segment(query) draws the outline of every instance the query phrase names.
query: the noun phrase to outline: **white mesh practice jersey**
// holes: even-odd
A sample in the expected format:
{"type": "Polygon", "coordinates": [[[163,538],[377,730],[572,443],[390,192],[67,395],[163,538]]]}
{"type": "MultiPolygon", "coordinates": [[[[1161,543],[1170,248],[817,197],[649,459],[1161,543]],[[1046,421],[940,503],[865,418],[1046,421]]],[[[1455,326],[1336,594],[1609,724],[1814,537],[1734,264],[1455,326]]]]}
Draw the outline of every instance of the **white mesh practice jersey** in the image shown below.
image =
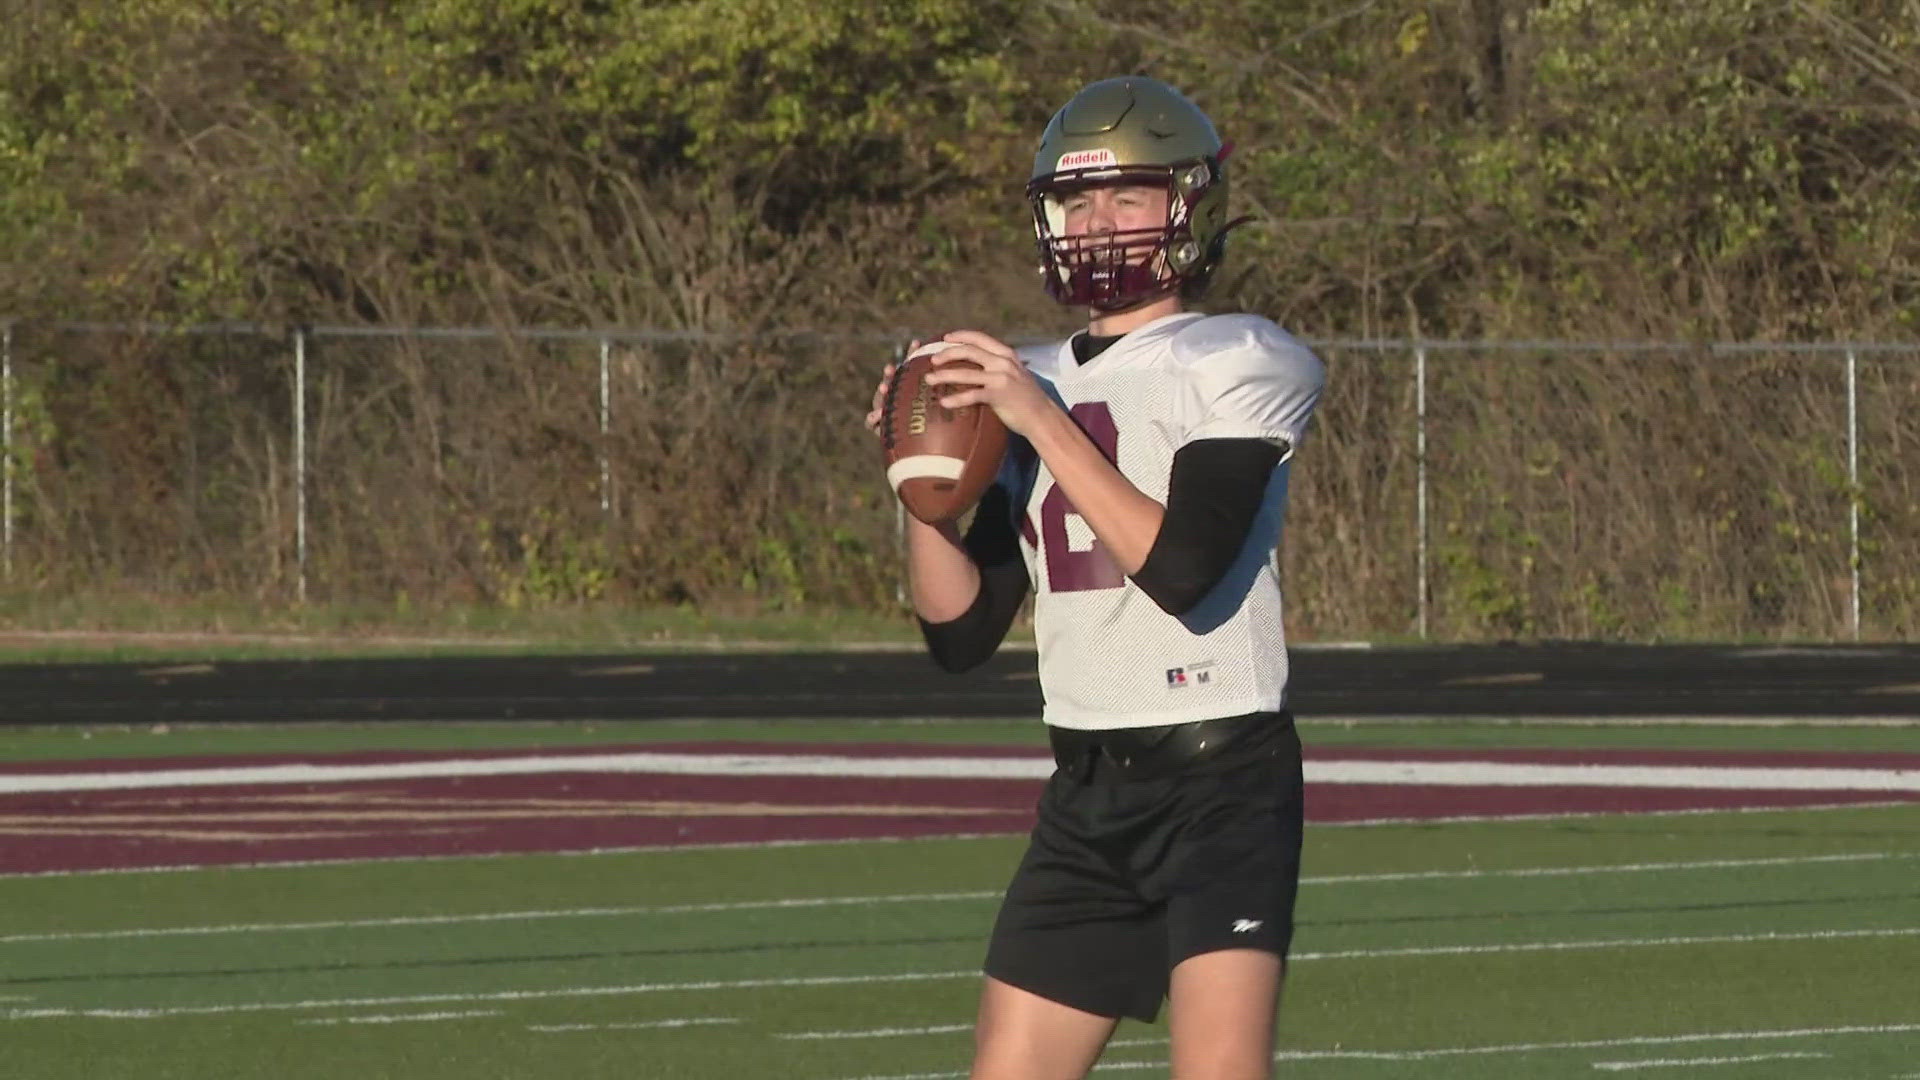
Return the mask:
{"type": "MultiPolygon", "coordinates": [[[[1016,439],[1000,480],[1012,493],[1022,550],[1034,590],[1038,661],[1047,723],[1069,728],[1100,729],[1180,723],[1282,708],[1288,675],[1280,592],[1273,554],[1279,541],[1287,495],[1288,461],[1275,467],[1250,535],[1223,580],[1182,618],[1169,615],[1124,575],[1025,441],[1016,439]]],[[[1021,359],[1135,487],[1165,504],[1174,453],[1190,441],[1217,438],[1259,438],[1285,444],[1287,458],[1301,442],[1324,384],[1324,365],[1309,349],[1266,319],[1257,316],[1185,314],[1162,318],[1129,333],[1085,365],[1077,364],[1068,342],[1020,350],[1021,359]]]]}

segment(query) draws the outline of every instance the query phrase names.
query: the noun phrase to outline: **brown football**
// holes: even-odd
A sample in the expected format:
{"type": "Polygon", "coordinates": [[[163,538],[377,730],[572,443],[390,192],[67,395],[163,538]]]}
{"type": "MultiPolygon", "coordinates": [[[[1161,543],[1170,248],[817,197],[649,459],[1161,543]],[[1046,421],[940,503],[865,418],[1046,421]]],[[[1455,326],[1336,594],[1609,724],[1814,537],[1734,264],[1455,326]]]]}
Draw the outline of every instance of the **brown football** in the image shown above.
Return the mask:
{"type": "MultiPolygon", "coordinates": [[[[900,363],[888,385],[883,404],[882,438],[888,481],[910,514],[930,525],[958,519],[975,504],[995,478],[1006,449],[1007,431],[995,412],[981,404],[951,410],[941,406],[938,399],[955,388],[926,384],[924,378],[936,365],[936,355],[953,343],[937,340],[921,346],[900,363]]],[[[954,362],[977,366],[960,359],[954,362]]]]}

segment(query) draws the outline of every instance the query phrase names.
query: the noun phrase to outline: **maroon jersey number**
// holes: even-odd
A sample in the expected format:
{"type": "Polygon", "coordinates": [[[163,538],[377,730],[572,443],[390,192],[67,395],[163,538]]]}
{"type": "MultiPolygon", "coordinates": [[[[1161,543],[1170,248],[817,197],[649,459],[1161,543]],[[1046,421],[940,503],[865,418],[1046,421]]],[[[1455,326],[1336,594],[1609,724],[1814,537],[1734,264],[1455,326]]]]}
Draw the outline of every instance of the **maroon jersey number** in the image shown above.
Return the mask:
{"type": "MultiPolygon", "coordinates": [[[[1068,592],[1118,588],[1124,584],[1124,576],[1104,545],[1096,537],[1088,549],[1075,551],[1068,546],[1067,517],[1080,515],[1065,492],[1056,484],[1050,488],[1040,507],[1040,531],[1043,538],[1049,591],[1068,592]]],[[[1106,402],[1084,402],[1071,407],[1070,415],[1107,459],[1117,463],[1118,430],[1106,402]]],[[[1032,541],[1032,527],[1030,519],[1025,530],[1032,541]]]]}

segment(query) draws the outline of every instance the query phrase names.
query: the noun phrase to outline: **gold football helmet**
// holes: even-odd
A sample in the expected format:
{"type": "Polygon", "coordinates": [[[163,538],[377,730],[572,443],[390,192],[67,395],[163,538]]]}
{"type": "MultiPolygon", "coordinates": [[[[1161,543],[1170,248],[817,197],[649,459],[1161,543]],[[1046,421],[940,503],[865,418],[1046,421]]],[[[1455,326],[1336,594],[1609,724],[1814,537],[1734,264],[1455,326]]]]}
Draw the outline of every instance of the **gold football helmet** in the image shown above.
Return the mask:
{"type": "Polygon", "coordinates": [[[1203,284],[1220,261],[1230,224],[1226,219],[1227,184],[1222,162],[1228,151],[1208,117],[1172,86],[1151,78],[1127,75],[1086,85],[1053,116],[1042,135],[1026,194],[1033,210],[1043,278],[1050,293],[1063,304],[1106,310],[1123,310],[1193,282],[1203,284]],[[1165,185],[1169,193],[1167,221],[1161,228],[1118,231],[1094,237],[1064,237],[1063,197],[1080,188],[1118,183],[1165,185]]]}

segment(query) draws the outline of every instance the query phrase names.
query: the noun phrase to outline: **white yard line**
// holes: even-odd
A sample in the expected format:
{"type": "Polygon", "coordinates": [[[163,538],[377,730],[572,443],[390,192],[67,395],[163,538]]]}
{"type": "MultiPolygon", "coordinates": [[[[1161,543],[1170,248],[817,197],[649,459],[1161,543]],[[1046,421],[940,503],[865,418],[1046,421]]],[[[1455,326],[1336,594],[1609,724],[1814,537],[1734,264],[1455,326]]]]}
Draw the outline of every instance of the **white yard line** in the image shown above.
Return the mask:
{"type": "Polygon", "coordinates": [[[736,1024],[741,1022],[738,1018],[724,1017],[704,1017],[628,1022],[559,1024],[555,1025],[528,1025],[526,1030],[547,1033],[612,1030],[655,1030],[736,1024]]]}
{"type": "Polygon", "coordinates": [[[781,899],[672,905],[536,910],[432,916],[406,916],[371,919],[213,925],[164,928],[135,928],[116,930],[8,935],[0,937],[0,945],[27,942],[37,942],[355,929],[372,929],[515,921],[711,913],[758,910],[788,910],[826,907],[981,900],[999,897],[998,892],[974,891],[967,892],[781,899]]]}
{"type": "Polygon", "coordinates": [[[641,995],[654,993],[757,989],[783,989],[979,978],[978,970],[961,971],[684,982],[459,994],[437,994],[371,998],[317,999],[289,1002],[248,1002],[223,1005],[122,1008],[64,1008],[16,1009],[0,1012],[0,1020],[83,1017],[117,1019],[144,1019],[188,1015],[221,1015],[401,1005],[521,1001],[641,995]]]}
{"type": "MultiPolygon", "coordinates": [[[[758,840],[684,844],[665,843],[572,849],[444,854],[371,855],[334,858],[202,863],[10,872],[0,872],[0,878],[75,877],[194,872],[212,870],[230,873],[241,871],[275,871],[374,864],[408,864],[456,861],[485,862],[534,856],[544,858],[576,858],[709,851],[845,846],[859,844],[903,844],[965,840],[1003,839],[1007,833],[946,833],[929,835],[758,840]]],[[[1883,804],[1848,803],[1835,808],[1855,809],[1864,806],[1904,807],[1911,804],[1897,801],[1883,804]]],[[[1802,806],[1778,809],[1824,809],[1802,806]]]]}
{"type": "Polygon", "coordinates": [[[1333,784],[1446,786],[1652,788],[1695,790],[1777,791],[1796,790],[1920,793],[1920,769],[1808,768],[1647,765],[1553,764],[1461,761],[1368,761],[1312,761],[1307,764],[1307,781],[1333,784]]]}
{"type": "Polygon", "coordinates": [[[1675,809],[1588,810],[1556,812],[1463,814],[1419,817],[1386,817],[1333,821],[1309,822],[1310,828],[1370,828],[1404,826],[1421,827],[1442,824],[1486,824],[1525,823],[1629,816],[1642,820],[1656,818],[1780,813],[1833,812],[1884,809],[1912,809],[1916,804],[1910,800],[1890,800],[1782,805],[1716,806],[1675,809]]]}
{"type": "Polygon", "coordinates": [[[860,1030],[812,1031],[774,1034],[774,1038],[786,1040],[836,1040],[897,1037],[955,1033],[972,1030],[973,1024],[951,1024],[919,1027],[896,1027],[860,1030]]]}
{"type": "Polygon", "coordinates": [[[1417,880],[1467,880],[1485,878],[1516,878],[1578,876],[1601,874],[1706,870],[1913,859],[1920,859],[1920,851],[1912,852],[1879,852],[1802,856],[1561,867],[1449,871],[1426,871],[1349,875],[1333,875],[1302,878],[1302,885],[1377,883],[1417,880]]]}
{"type": "MultiPolygon", "coordinates": [[[[232,924],[0,935],[0,946],[15,943],[373,929],[515,921],[648,916],[925,903],[969,902],[999,899],[1000,891],[977,891],[776,899],[667,905],[601,907],[289,922],[232,924]]],[[[1300,879],[1303,886],[1343,885],[1413,881],[1589,876],[1606,874],[1675,872],[1920,859],[1919,852],[1874,852],[1782,857],[1556,867],[1419,871],[1393,873],[1310,876],[1300,879]]]]}
{"type": "Polygon", "coordinates": [[[1600,939],[1483,945],[1437,946],[1296,953],[1291,956],[1291,961],[1480,955],[1629,948],[1671,947],[1772,942],[1910,937],[1920,936],[1920,927],[1864,930],[1837,930],[1623,939],[1600,939]]]}
{"type": "Polygon", "coordinates": [[[1722,1057],[1692,1058],[1674,1058],[1592,1063],[1592,1067],[1599,1070],[1616,1072],[1650,1068],[1672,1068],[1725,1065],[1787,1059],[1813,1059],[1830,1058],[1831,1054],[1807,1052],[1782,1052],[1778,1053],[1722,1057]]]}
{"type": "MultiPolygon", "coordinates": [[[[0,1011],[0,1020],[84,1017],[118,1019],[142,1019],[181,1015],[208,1015],[459,1002],[464,1003],[639,995],[656,993],[798,988],[971,979],[980,978],[977,968],[958,971],[640,984],[548,990],[339,999],[317,999],[289,1002],[249,1002],[220,1005],[119,1008],[26,1008],[0,1011]]],[[[1920,927],[1876,930],[1831,930],[1788,933],[1568,941],[1344,951],[1294,954],[1296,962],[1417,956],[1484,955],[1517,953],[1821,940],[1864,939],[1920,936],[1920,927]]]]}
{"type": "Polygon", "coordinates": [[[1385,714],[1358,716],[1328,716],[1312,719],[1295,718],[1302,731],[1331,731],[1360,727],[1417,727],[1431,729],[1450,727],[1487,728],[1608,728],[1637,729],[1654,727],[1783,729],[1788,728],[1832,729],[1837,728],[1893,729],[1920,727],[1920,717],[1871,715],[1797,716],[1707,716],[1682,714],[1639,716],[1575,716],[1553,717],[1529,716],[1450,716],[1438,718],[1420,714],[1385,714]]]}
{"type": "Polygon", "coordinates": [[[579,773],[716,776],[737,777],[800,776],[892,778],[1043,779],[1054,769],[1050,757],[870,757],[824,754],[685,753],[629,752],[593,754],[539,754],[483,758],[452,758],[354,765],[297,763],[255,766],[222,766],[85,773],[0,775],[0,793],[55,793],[237,785],[275,786],[395,780],[579,773]]]}
{"type": "MultiPolygon", "coordinates": [[[[607,754],[547,754],[489,758],[456,758],[356,765],[294,764],[51,774],[0,774],[0,794],[59,793],[236,785],[300,785],[392,780],[569,773],[597,773],[736,777],[807,776],[846,778],[920,778],[1040,780],[1054,771],[1050,757],[918,756],[873,757],[825,754],[684,753],[630,752],[607,754]]],[[[1310,760],[1304,766],[1309,783],[1524,787],[1675,788],[1693,790],[1797,790],[1920,793],[1920,769],[1567,764],[1472,761],[1310,760]]]]}
{"type": "Polygon", "coordinates": [[[319,1018],[296,1021],[301,1024],[310,1025],[364,1024],[383,1024],[426,1021],[438,1021],[467,1018],[501,1016],[502,1012],[498,1010],[473,1010],[390,1015],[376,1015],[330,1018],[319,1018]]]}
{"type": "MultiPolygon", "coordinates": [[[[1904,1034],[1920,1032],[1920,1023],[1846,1026],[1731,1032],[1714,1032],[1558,1042],[1501,1044],[1419,1050],[1367,1050],[1281,1051],[1275,1054],[1275,1062],[1295,1062],[1329,1060],[1359,1060],[1407,1062],[1458,1057],[1598,1049],[1607,1050],[1640,1046],[1668,1046],[1743,1040],[1780,1040],[1842,1036],[1904,1034]]],[[[874,1075],[864,1076],[847,1080],[944,1080],[967,1077],[965,1072],[874,1075]]],[[[1102,1063],[1094,1072],[1165,1069],[1169,1063],[1163,1060],[1102,1063]]],[[[1109,1046],[1133,1045],[1117,1041],[1109,1046]]]]}
{"type": "MultiPolygon", "coordinates": [[[[1839,1036],[1905,1034],[1920,1032],[1920,1022],[1883,1025],[1860,1025],[1724,1032],[1704,1032],[1675,1035],[1626,1037],[1608,1039],[1553,1042],[1502,1044],[1406,1051],[1379,1051],[1368,1055],[1396,1060],[1422,1060],[1451,1057],[1572,1050],[1608,1050],[1638,1046],[1669,1046],[1747,1040],[1783,1040],[1839,1036]]],[[[1332,1057],[1346,1052],[1301,1052],[1290,1057],[1332,1057]]]]}

